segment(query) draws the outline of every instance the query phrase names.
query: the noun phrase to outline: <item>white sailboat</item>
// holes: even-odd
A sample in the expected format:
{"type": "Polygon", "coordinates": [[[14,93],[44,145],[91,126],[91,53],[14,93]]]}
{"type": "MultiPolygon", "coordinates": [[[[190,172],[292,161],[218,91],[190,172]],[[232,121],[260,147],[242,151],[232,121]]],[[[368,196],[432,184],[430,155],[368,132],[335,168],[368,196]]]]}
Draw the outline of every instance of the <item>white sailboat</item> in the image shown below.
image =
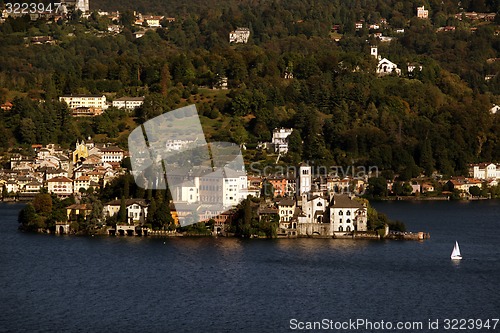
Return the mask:
{"type": "Polygon", "coordinates": [[[451,254],[451,259],[455,259],[458,260],[462,259],[461,252],[460,254],[460,250],[457,240],[455,244],[455,245],[451,254]]]}

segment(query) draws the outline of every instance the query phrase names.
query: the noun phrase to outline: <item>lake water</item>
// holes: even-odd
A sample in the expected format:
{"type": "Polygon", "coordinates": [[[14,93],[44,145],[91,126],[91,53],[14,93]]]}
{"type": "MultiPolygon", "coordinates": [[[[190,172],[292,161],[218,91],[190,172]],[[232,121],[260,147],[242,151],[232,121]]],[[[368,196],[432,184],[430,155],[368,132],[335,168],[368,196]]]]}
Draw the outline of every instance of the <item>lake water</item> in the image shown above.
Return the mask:
{"type": "MultiPolygon", "coordinates": [[[[500,317],[500,201],[483,201],[479,202],[383,202],[373,204],[378,210],[405,222],[409,230],[430,232],[432,238],[423,242],[407,241],[362,241],[319,239],[245,240],[217,238],[200,238],[172,239],[125,237],[80,237],[25,234],[17,231],[17,215],[22,204],[0,204],[0,332],[286,332],[308,322],[326,319],[341,323],[362,318],[374,324],[382,322],[423,322],[422,329],[398,330],[377,329],[367,326],[358,327],[348,332],[444,332],[444,319],[491,319],[500,317]],[[450,256],[455,240],[459,241],[464,258],[460,263],[451,262],[450,256]],[[439,320],[439,330],[428,330],[428,320],[439,320]]],[[[500,322],[495,330],[475,329],[466,332],[500,332],[500,322]]],[[[333,329],[334,333],[348,330],[333,329]]]]}

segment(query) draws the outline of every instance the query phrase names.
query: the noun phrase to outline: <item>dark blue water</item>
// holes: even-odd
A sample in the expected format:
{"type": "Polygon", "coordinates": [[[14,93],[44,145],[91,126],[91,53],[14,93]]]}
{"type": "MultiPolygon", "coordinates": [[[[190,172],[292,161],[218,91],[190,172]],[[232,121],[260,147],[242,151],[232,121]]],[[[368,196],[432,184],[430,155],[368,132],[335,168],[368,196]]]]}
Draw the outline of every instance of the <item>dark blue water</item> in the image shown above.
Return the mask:
{"type": "MultiPolygon", "coordinates": [[[[374,330],[360,328],[349,332],[428,332],[428,320],[440,319],[440,333],[445,318],[484,319],[500,317],[500,201],[465,202],[377,203],[376,208],[394,218],[404,221],[410,230],[431,232],[431,239],[424,242],[402,241],[363,241],[311,239],[281,240],[246,240],[215,238],[168,239],[113,237],[77,237],[23,234],[17,231],[17,215],[20,205],[0,205],[0,331],[13,332],[290,332],[290,320],[307,321],[331,320],[340,322],[365,318],[373,322],[422,321],[423,330],[374,330]],[[454,264],[449,258],[455,239],[459,241],[464,259],[454,264]]],[[[464,330],[470,332],[485,332],[489,330],[464,330]]]]}

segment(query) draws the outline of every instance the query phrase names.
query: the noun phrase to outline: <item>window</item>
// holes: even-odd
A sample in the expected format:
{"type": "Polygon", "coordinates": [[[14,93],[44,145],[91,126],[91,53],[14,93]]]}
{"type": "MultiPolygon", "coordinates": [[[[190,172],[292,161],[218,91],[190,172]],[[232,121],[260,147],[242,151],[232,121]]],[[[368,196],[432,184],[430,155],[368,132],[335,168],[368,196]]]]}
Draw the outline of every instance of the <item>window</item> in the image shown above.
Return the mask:
{"type": "Polygon", "coordinates": [[[343,211],[341,209],[339,212],[340,217],[341,216],[343,215],[343,211]]]}
{"type": "Polygon", "coordinates": [[[347,224],[351,223],[351,220],[349,219],[348,218],[346,222],[347,224]]]}
{"type": "Polygon", "coordinates": [[[341,226],[339,226],[338,231],[342,232],[343,231],[343,227],[341,226]]]}
{"type": "Polygon", "coordinates": [[[349,210],[346,212],[346,216],[347,214],[348,216],[352,214],[351,213],[349,210]]]}

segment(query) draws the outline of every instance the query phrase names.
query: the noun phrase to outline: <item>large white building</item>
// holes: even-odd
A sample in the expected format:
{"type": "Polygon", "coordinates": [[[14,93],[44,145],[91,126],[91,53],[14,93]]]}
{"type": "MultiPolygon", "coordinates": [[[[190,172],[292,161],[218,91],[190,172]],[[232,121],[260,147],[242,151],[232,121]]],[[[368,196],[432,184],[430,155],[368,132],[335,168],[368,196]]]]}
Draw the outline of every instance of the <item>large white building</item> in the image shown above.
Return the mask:
{"type": "Polygon", "coordinates": [[[478,179],[499,179],[500,177],[500,164],[490,163],[480,163],[478,164],[471,164],[469,170],[469,176],[478,179]]]}
{"type": "Polygon", "coordinates": [[[67,95],[59,97],[59,100],[65,102],[71,110],[72,109],[82,108],[99,109],[104,110],[108,108],[105,95],[100,96],[98,95],[67,95]]]}
{"type": "Polygon", "coordinates": [[[367,231],[367,209],[362,203],[347,195],[342,195],[334,195],[331,203],[330,204],[330,229],[334,232],[367,231]]]}
{"type": "Polygon", "coordinates": [[[288,151],[288,142],[287,138],[292,134],[293,130],[294,129],[284,128],[277,128],[273,130],[273,132],[272,143],[274,147],[275,152],[280,153],[286,154],[288,151]]]}
{"type": "Polygon", "coordinates": [[[60,197],[68,197],[73,194],[73,180],[66,177],[60,176],[61,177],[56,177],[51,179],[47,181],[48,191],[49,193],[53,193],[60,197]]]}
{"type": "Polygon", "coordinates": [[[109,146],[111,147],[101,148],[99,149],[102,154],[101,159],[102,163],[118,162],[119,163],[123,160],[124,156],[124,152],[121,148],[117,147],[115,147],[109,146]]]}

